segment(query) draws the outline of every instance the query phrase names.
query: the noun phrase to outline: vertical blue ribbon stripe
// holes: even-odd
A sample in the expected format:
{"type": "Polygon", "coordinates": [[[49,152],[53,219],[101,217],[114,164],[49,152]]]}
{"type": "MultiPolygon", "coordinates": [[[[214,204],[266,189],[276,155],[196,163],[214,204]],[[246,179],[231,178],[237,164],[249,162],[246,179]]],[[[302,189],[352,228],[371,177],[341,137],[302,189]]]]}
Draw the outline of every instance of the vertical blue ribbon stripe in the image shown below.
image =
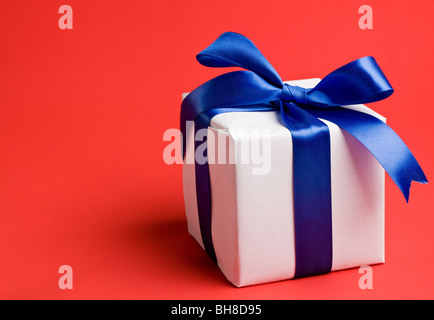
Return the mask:
{"type": "MultiPolygon", "coordinates": [[[[330,153],[330,135],[327,126],[317,118],[329,120],[348,132],[358,140],[372,153],[402,192],[408,202],[411,181],[427,182],[425,175],[415,158],[405,144],[389,126],[371,115],[339,107],[345,105],[375,102],[386,98],[393,93],[393,89],[373,57],[363,57],[347,64],[329,74],[312,89],[308,89],[284,84],[276,71],[251,41],[240,34],[228,32],[223,34],[207,48],[197,55],[198,62],[209,67],[240,67],[247,70],[226,73],[208,81],[191,92],[183,101],[181,108],[180,125],[184,138],[186,133],[186,121],[195,121],[195,131],[208,127],[213,116],[226,112],[279,111],[286,128],[290,130],[293,141],[293,172],[295,244],[296,261],[295,278],[330,272],[332,265],[331,175],[330,153]]],[[[201,234],[205,249],[212,259],[217,261],[212,240],[212,204],[208,162],[201,164],[195,162],[196,178],[196,194],[201,234]]],[[[185,150],[185,139],[183,139],[183,150],[185,150]]]]}
{"type": "Polygon", "coordinates": [[[330,272],[332,265],[332,214],[331,191],[331,177],[330,136],[328,126],[317,118],[311,115],[292,103],[281,103],[281,115],[286,126],[291,132],[293,147],[294,220],[295,244],[295,278],[330,272]]]}

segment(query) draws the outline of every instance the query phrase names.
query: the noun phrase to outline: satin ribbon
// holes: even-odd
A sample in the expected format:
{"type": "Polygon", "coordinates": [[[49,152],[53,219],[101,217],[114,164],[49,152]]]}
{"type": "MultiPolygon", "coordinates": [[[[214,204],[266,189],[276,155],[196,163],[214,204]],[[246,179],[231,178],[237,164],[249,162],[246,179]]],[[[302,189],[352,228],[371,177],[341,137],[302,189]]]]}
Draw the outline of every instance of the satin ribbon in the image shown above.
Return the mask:
{"type": "MultiPolygon", "coordinates": [[[[284,124],[290,130],[293,143],[293,172],[295,247],[296,261],[295,278],[330,272],[332,264],[331,180],[330,149],[330,136],[328,128],[319,118],[331,121],[360,141],[376,158],[401,191],[408,203],[411,180],[427,183],[425,175],[415,158],[405,144],[391,128],[379,119],[368,114],[340,107],[346,105],[368,103],[385,99],[393,93],[393,89],[373,57],[363,57],[343,66],[329,74],[313,88],[309,89],[284,84],[276,71],[251,41],[240,34],[228,32],[223,34],[207,48],[197,55],[197,59],[202,65],[210,67],[240,67],[247,70],[230,72],[219,76],[203,84],[191,92],[183,101],[181,108],[181,130],[183,134],[183,149],[185,151],[186,121],[195,121],[195,133],[200,129],[208,127],[213,116],[224,112],[279,111],[284,124]]],[[[197,201],[201,234],[205,249],[216,262],[216,257],[212,240],[211,223],[212,219],[211,202],[212,204],[208,163],[201,164],[195,163],[197,201]]],[[[195,150],[201,142],[196,141],[195,150]]]]}

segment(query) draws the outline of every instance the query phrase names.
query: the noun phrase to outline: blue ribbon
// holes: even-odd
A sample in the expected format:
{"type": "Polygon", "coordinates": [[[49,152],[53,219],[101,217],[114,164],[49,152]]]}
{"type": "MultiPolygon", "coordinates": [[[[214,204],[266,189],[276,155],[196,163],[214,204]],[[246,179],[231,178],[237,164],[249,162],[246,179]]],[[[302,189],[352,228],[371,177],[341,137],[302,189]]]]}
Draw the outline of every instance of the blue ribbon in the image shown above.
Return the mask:
{"type": "MultiPolygon", "coordinates": [[[[385,99],[393,93],[393,89],[373,57],[363,57],[343,66],[329,74],[313,88],[309,89],[284,84],[276,71],[251,41],[240,34],[228,32],[223,34],[207,48],[197,55],[197,59],[202,65],[210,67],[240,67],[247,70],[230,72],[219,76],[203,84],[191,92],[183,101],[181,108],[181,131],[186,138],[186,121],[195,121],[195,132],[208,127],[213,116],[224,112],[269,111],[279,111],[284,124],[290,130],[293,143],[293,173],[295,244],[296,263],[295,278],[330,272],[332,265],[331,177],[330,152],[330,136],[328,128],[318,117],[332,122],[358,139],[376,158],[401,191],[408,203],[411,180],[427,183],[425,175],[415,158],[405,144],[391,128],[379,119],[368,114],[340,107],[346,105],[368,103],[385,99]]],[[[208,163],[199,164],[195,161],[196,179],[196,191],[201,234],[206,251],[216,261],[211,229],[212,214],[211,209],[211,196],[208,163]]],[[[183,139],[183,150],[185,150],[185,139],[183,139]]]]}

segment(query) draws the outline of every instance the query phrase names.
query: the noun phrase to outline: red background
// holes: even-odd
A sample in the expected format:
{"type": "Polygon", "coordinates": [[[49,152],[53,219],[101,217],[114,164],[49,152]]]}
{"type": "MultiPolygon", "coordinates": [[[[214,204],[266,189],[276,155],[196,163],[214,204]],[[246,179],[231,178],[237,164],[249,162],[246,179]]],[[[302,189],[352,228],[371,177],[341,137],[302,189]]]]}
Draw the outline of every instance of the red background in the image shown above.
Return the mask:
{"type": "Polygon", "coordinates": [[[239,32],[252,39],[285,80],[322,77],[339,66],[365,55],[374,55],[396,92],[388,99],[370,106],[387,118],[389,125],[400,135],[414,153],[429,179],[433,177],[432,123],[434,114],[432,103],[434,4],[433,0],[364,2],[352,0],[314,1],[203,1],[181,0],[137,1],[30,1],[1,0],[0,8],[0,299],[367,299],[434,299],[433,208],[433,184],[413,184],[409,205],[388,176],[386,180],[386,264],[373,266],[373,290],[360,290],[358,268],[302,279],[237,289],[229,284],[216,266],[188,234],[183,204],[181,166],[164,164],[162,154],[167,142],[161,140],[165,129],[178,128],[181,93],[189,91],[225,70],[213,70],[200,66],[194,56],[225,31],[239,32]],[[360,30],[358,7],[367,3],[373,8],[374,30],[360,30]],[[73,7],[73,30],[60,30],[58,9],[63,3],[73,7]],[[73,271],[73,290],[60,290],[58,268],[66,263],[73,271]]]}

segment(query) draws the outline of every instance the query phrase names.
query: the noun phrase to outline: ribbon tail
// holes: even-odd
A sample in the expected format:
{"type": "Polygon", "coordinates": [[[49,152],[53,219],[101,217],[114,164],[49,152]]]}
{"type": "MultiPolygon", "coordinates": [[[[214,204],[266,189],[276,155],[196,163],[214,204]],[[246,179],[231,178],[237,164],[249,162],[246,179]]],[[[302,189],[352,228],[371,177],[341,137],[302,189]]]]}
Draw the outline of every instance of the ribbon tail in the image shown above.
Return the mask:
{"type": "Polygon", "coordinates": [[[315,116],[333,122],[353,136],[363,144],[375,157],[401,191],[408,203],[411,184],[412,181],[423,183],[427,183],[428,181],[421,167],[409,149],[399,136],[385,123],[379,119],[371,115],[361,112],[345,108],[338,107],[334,108],[310,108],[304,109],[315,116]]]}

